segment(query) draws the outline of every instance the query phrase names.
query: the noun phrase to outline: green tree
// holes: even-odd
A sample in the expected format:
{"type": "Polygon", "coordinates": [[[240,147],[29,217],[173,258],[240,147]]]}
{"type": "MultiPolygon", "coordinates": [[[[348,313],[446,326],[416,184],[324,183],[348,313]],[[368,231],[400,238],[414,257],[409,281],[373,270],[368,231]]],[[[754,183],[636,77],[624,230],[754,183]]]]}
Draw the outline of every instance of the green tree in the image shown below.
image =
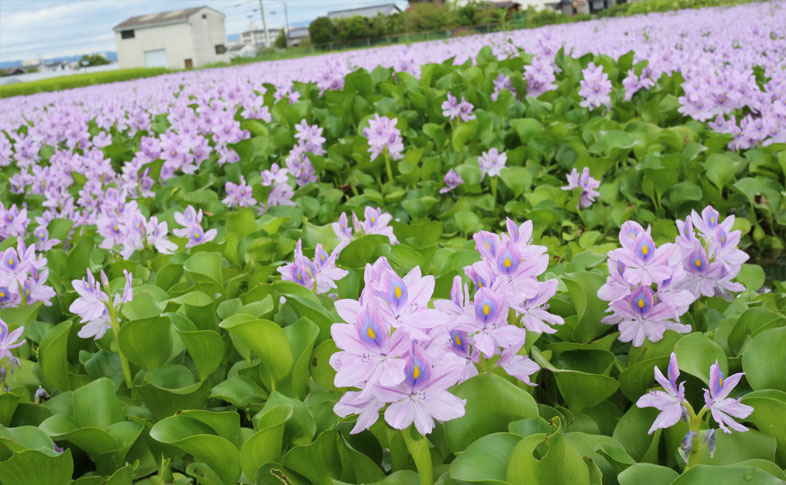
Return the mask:
{"type": "Polygon", "coordinates": [[[429,3],[423,3],[410,6],[405,12],[406,18],[405,24],[409,31],[427,31],[444,29],[451,26],[452,22],[452,17],[450,9],[447,5],[440,5],[429,3]]]}
{"type": "Polygon", "coordinates": [[[323,44],[331,42],[336,38],[336,28],[333,22],[328,17],[317,17],[309,26],[309,35],[310,39],[313,44],[323,44]]]}
{"type": "Polygon", "coordinates": [[[274,47],[282,49],[287,47],[287,42],[286,35],[284,30],[281,30],[276,38],[274,42],[274,47]]]}
{"type": "Polygon", "coordinates": [[[91,55],[86,54],[81,57],[79,64],[84,67],[89,66],[93,66],[109,64],[111,62],[105,57],[97,54],[91,55]]]}
{"type": "Polygon", "coordinates": [[[336,19],[335,24],[338,38],[343,41],[347,41],[365,39],[371,37],[371,32],[368,20],[364,17],[358,16],[353,16],[351,17],[336,19]]]}

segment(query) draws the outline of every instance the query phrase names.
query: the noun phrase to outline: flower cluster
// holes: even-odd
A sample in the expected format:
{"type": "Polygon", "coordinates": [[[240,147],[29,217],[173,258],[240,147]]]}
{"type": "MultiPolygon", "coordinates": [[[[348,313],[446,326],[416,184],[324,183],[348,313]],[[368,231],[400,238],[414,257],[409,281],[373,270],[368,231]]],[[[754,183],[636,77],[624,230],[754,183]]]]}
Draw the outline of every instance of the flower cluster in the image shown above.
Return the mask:
{"type": "Polygon", "coordinates": [[[296,183],[300,186],[313,182],[316,182],[317,178],[315,170],[307,155],[309,154],[318,155],[323,155],[325,152],[323,145],[326,140],[322,135],[323,129],[316,125],[309,125],[304,118],[299,124],[295,125],[295,137],[298,141],[292,149],[286,159],[286,165],[289,171],[295,178],[296,183]]]}
{"type": "Polygon", "coordinates": [[[19,209],[15,203],[6,209],[0,201],[0,221],[3,221],[0,225],[0,240],[16,236],[17,237],[23,236],[28,226],[30,221],[27,215],[27,210],[24,208],[19,209]]]}
{"type": "Polygon", "coordinates": [[[675,241],[680,253],[684,275],[677,287],[689,290],[696,298],[703,296],[711,297],[715,296],[730,300],[733,293],[745,290],[741,283],[730,281],[738,275],[743,263],[749,259],[748,255],[737,247],[742,233],[731,229],[736,218],[732,215],[721,221],[718,212],[711,206],[706,206],[700,216],[695,210],[683,221],[677,220],[678,235],[675,241]]]}
{"type": "Polygon", "coordinates": [[[242,175],[240,184],[236,184],[232,182],[226,182],[225,189],[228,195],[221,201],[226,205],[230,207],[248,207],[256,204],[256,201],[253,196],[251,187],[246,184],[245,178],[242,175]]]}
{"type": "Polygon", "coordinates": [[[609,310],[612,314],[603,319],[604,323],[619,326],[621,341],[632,341],[634,346],[641,346],[645,340],[659,341],[667,329],[683,333],[690,332],[691,326],[679,323],[680,316],[685,313],[693,302],[702,296],[716,296],[731,300],[732,293],[744,290],[743,284],[731,281],[739,273],[742,263],[748,259],[747,254],[737,248],[741,231],[731,231],[733,216],[720,222],[718,212],[709,205],[702,212],[701,216],[694,211],[685,221],[677,221],[678,235],[675,243],[667,243],[657,248],[650,234],[650,228],[645,229],[635,221],[627,221],[622,226],[619,237],[622,247],[608,252],[609,275],[605,283],[598,291],[598,297],[609,302],[609,310]],[[694,223],[699,231],[703,244],[694,232],[694,223]]]}
{"type": "Polygon", "coordinates": [[[176,212],[174,217],[177,223],[183,227],[172,230],[176,236],[187,238],[186,247],[189,248],[211,241],[217,236],[217,229],[212,229],[204,231],[201,225],[203,214],[201,208],[197,212],[190,204],[183,213],[176,212]]]}
{"type": "Polygon", "coordinates": [[[507,160],[507,154],[504,152],[500,153],[497,148],[491,148],[489,151],[485,152],[477,159],[481,172],[481,182],[486,175],[490,177],[494,177],[498,176],[503,168],[505,168],[507,160]]]}
{"type": "Polygon", "coordinates": [[[571,191],[577,188],[581,188],[582,192],[579,198],[577,209],[591,206],[594,202],[599,193],[596,189],[600,186],[600,181],[594,178],[590,175],[589,168],[585,167],[580,175],[575,168],[567,175],[568,185],[560,188],[571,191]]]}
{"type": "Polygon", "coordinates": [[[13,331],[9,332],[8,325],[0,318],[0,360],[1,360],[7,357],[11,363],[12,367],[11,368],[13,371],[13,366],[19,363],[17,358],[11,353],[11,349],[19,347],[25,343],[26,339],[19,340],[22,336],[24,332],[24,326],[19,327],[13,331]]]}
{"type": "MultiPolygon", "coordinates": [[[[127,201],[127,191],[119,191],[113,188],[108,188],[104,194],[99,193],[94,202],[100,211],[96,217],[95,223],[98,229],[98,233],[104,238],[100,245],[101,248],[115,250],[124,258],[128,258],[136,251],[148,246],[155,247],[160,253],[171,254],[177,247],[167,239],[168,227],[166,222],[158,222],[157,217],[153,216],[149,220],[144,217],[135,200],[127,201]]],[[[81,199],[83,204],[94,203],[87,200],[94,196],[85,189],[81,199]]]]}
{"type": "Polygon", "coordinates": [[[652,433],[657,429],[669,428],[682,419],[688,423],[690,430],[686,435],[681,448],[684,458],[690,465],[697,464],[692,460],[700,460],[704,446],[708,446],[711,457],[715,450],[714,429],[709,427],[700,443],[699,436],[700,428],[708,411],[721,430],[729,434],[734,430],[744,433],[749,429],[734,419],[744,419],[751,415],[754,409],[750,406],[741,403],[739,398],[728,397],[745,373],[738,373],[724,378],[717,359],[711,366],[709,373],[709,389],[704,389],[705,406],[696,414],[691,405],[685,398],[684,382],[676,382],[680,375],[676,353],[671,353],[666,377],[656,366],[654,370],[655,380],[661,385],[663,390],[653,390],[639,398],[636,404],[639,408],[654,407],[660,411],[648,432],[652,433]]]}
{"type": "Polygon", "coordinates": [[[259,209],[259,215],[263,215],[266,211],[273,207],[280,205],[294,206],[296,204],[291,200],[294,195],[294,191],[288,182],[289,169],[285,168],[280,168],[278,164],[273,163],[269,170],[264,170],[261,172],[262,180],[262,185],[271,187],[266,204],[259,209]]]}
{"type": "Polygon", "coordinates": [[[642,89],[649,89],[655,85],[655,81],[645,74],[651,72],[651,70],[646,70],[639,76],[636,75],[634,69],[630,69],[627,74],[622,83],[625,89],[624,101],[630,101],[635,93],[642,89]]]}
{"type": "Polygon", "coordinates": [[[342,213],[337,222],[331,224],[339,243],[339,247],[343,247],[350,243],[354,238],[353,231],[359,235],[367,235],[374,234],[387,236],[391,244],[397,244],[398,240],[393,232],[393,228],[389,226],[392,216],[380,210],[367,206],[364,211],[364,221],[360,221],[355,213],[352,214],[353,223],[350,229],[346,213],[342,213]]]}
{"type": "Polygon", "coordinates": [[[583,78],[580,85],[579,95],[583,98],[579,105],[592,109],[605,105],[609,109],[611,104],[610,94],[612,85],[607,75],[603,70],[602,66],[596,66],[591,61],[587,68],[581,71],[583,78]]]}
{"type": "Polygon", "coordinates": [[[313,261],[304,256],[302,250],[302,241],[298,240],[294,254],[294,262],[285,264],[277,269],[282,274],[282,280],[291,281],[313,290],[318,294],[327,293],[337,287],[335,282],[345,277],[349,272],[336,266],[336,261],[341,251],[342,247],[337,247],[332,254],[327,253],[320,243],[316,245],[313,261]]]}
{"type": "Polygon", "coordinates": [[[498,100],[499,95],[501,91],[506,90],[510,91],[516,98],[516,93],[511,83],[510,77],[503,74],[499,74],[495,80],[493,80],[494,90],[489,98],[494,102],[498,100]]]}
{"type": "Polygon", "coordinates": [[[114,298],[110,298],[110,287],[108,278],[102,270],[100,274],[101,284],[96,281],[92,272],[88,269],[86,275],[87,279],[73,280],[71,284],[79,296],[69,307],[69,311],[79,316],[84,325],[78,332],[78,337],[85,338],[101,339],[107,330],[117,323],[119,305],[129,302],[133,299],[132,280],[132,274],[125,270],[123,272],[125,276],[125,283],[122,293],[114,293],[114,298]]]}
{"type": "Polygon", "coordinates": [[[474,106],[463,98],[460,103],[455,96],[454,97],[449,91],[447,94],[447,100],[443,102],[441,106],[443,111],[443,115],[452,121],[458,117],[463,121],[469,121],[475,119],[475,116],[473,112],[474,106]]]}
{"type": "Polygon", "coordinates": [[[369,126],[363,130],[363,135],[368,139],[370,158],[373,162],[380,154],[385,153],[393,160],[399,160],[403,158],[403,151],[404,147],[400,132],[396,126],[397,118],[390,119],[386,116],[381,117],[376,112],[374,119],[369,119],[369,126]]]}
{"type": "Polygon", "coordinates": [[[27,247],[21,238],[17,242],[17,248],[11,247],[2,252],[0,266],[0,308],[13,307],[30,304],[39,301],[46,306],[51,305],[51,299],[55,297],[55,292],[47,283],[49,271],[46,267],[47,259],[40,254],[36,254],[36,244],[27,247]]]}
{"type": "Polygon", "coordinates": [[[622,247],[609,252],[607,261],[609,272],[606,282],[598,291],[597,296],[601,299],[609,302],[609,310],[612,314],[604,318],[603,322],[610,325],[618,325],[622,342],[631,342],[635,346],[641,346],[646,339],[655,342],[661,340],[665,331],[670,329],[682,333],[690,332],[691,326],[679,323],[680,316],[685,313],[696,298],[690,291],[678,289],[678,284],[683,276],[682,264],[679,259],[679,248],[669,242],[657,248],[650,234],[650,228],[645,229],[635,221],[627,221],[622,226],[619,237],[622,247]]]}
{"type": "Polygon", "coordinates": [[[551,62],[544,62],[540,57],[535,57],[524,69],[524,77],[527,82],[527,95],[537,97],[546,92],[556,89],[558,87],[554,83],[556,79],[555,74],[555,69],[551,62]]]}
{"type": "Polygon", "coordinates": [[[481,261],[465,268],[475,287],[474,296],[458,275],[454,280],[450,300],[437,300],[429,307],[434,288],[434,276],[422,276],[418,266],[401,278],[383,257],[365,269],[365,287],[358,300],[338,300],[335,308],[345,323],[335,323],[330,331],[340,351],[331,357],[330,364],[336,371],[335,386],[358,388],[345,394],[333,410],[339,415],[360,414],[353,432],[365,430],[376,421],[383,406],[389,405],[383,414],[387,423],[397,429],[404,429],[413,422],[421,434],[432,432],[435,420],[444,421],[463,416],[465,403],[448,392],[448,388],[478,374],[477,364],[483,358],[531,386],[531,377],[540,367],[520,352],[525,344],[526,331],[555,333],[551,325],[564,323],[561,318],[548,312],[547,302],[557,291],[557,280],[537,281],[548,265],[547,248],[531,244],[531,222],[519,226],[508,219],[508,233],[503,235],[481,232],[475,235],[476,246],[482,257],[481,261]],[[520,322],[522,326],[511,324],[510,320],[520,322]]]}

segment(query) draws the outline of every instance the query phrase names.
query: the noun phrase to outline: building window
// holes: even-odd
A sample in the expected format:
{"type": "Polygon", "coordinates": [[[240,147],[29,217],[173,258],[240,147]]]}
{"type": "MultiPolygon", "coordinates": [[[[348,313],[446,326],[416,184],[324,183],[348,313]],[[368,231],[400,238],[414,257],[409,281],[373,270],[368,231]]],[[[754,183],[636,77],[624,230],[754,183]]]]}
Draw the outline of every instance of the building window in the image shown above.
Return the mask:
{"type": "Polygon", "coordinates": [[[219,45],[215,45],[215,53],[218,54],[222,54],[226,53],[227,50],[224,44],[217,44],[219,45]]]}
{"type": "Polygon", "coordinates": [[[121,38],[124,39],[128,39],[133,38],[135,37],[135,33],[134,30],[124,30],[122,31],[121,32],[121,38]]]}
{"type": "Polygon", "coordinates": [[[202,15],[202,19],[207,19],[207,15],[203,13],[202,15]]]}

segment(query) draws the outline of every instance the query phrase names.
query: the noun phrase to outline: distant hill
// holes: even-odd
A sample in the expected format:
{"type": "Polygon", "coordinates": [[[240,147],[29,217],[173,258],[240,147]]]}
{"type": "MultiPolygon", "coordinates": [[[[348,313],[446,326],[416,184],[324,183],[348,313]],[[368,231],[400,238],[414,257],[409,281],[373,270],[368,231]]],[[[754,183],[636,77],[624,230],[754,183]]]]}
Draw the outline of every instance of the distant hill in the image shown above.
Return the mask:
{"type": "MultiPolygon", "coordinates": [[[[78,55],[64,56],[45,58],[43,62],[63,62],[61,61],[74,62],[79,60],[82,58],[82,54],[78,55]]],[[[104,54],[110,62],[117,62],[118,59],[116,51],[102,51],[98,52],[93,52],[88,54],[104,54]]],[[[6,68],[21,66],[23,61],[19,60],[15,60],[13,61],[4,61],[0,62],[0,69],[8,69],[6,68]]]]}

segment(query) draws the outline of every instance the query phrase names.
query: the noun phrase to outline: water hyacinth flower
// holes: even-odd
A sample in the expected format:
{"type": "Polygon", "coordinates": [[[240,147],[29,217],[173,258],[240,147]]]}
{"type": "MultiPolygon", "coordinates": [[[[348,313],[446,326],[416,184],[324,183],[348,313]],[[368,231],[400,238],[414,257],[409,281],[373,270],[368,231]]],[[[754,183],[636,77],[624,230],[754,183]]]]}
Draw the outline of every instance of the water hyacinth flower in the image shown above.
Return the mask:
{"type": "Polygon", "coordinates": [[[79,296],[69,307],[69,311],[79,316],[83,325],[77,335],[82,338],[92,338],[97,340],[103,337],[108,329],[112,328],[112,314],[116,315],[120,305],[131,301],[133,297],[132,280],[132,274],[126,270],[123,271],[125,278],[125,285],[122,292],[114,294],[114,298],[109,297],[109,283],[106,276],[102,270],[101,277],[102,283],[100,284],[96,281],[91,271],[87,269],[86,278],[72,281],[72,286],[79,296]]]}
{"type": "Polygon", "coordinates": [[[369,120],[369,126],[363,130],[363,134],[368,141],[369,147],[370,159],[375,160],[380,154],[385,153],[393,160],[399,160],[403,158],[403,151],[404,147],[400,131],[396,128],[397,118],[391,119],[385,116],[381,117],[376,112],[374,118],[369,120]]]}
{"type": "Polygon", "coordinates": [[[735,421],[733,418],[740,419],[746,418],[752,414],[754,408],[740,403],[740,399],[735,399],[728,397],[733,388],[738,384],[744,373],[740,373],[734,374],[725,379],[724,378],[717,360],[710,368],[710,382],[709,389],[704,389],[704,398],[707,407],[710,411],[714,420],[718,423],[719,427],[726,433],[731,433],[730,428],[744,433],[748,428],[735,421]]]}
{"type": "Polygon", "coordinates": [[[458,186],[463,184],[464,182],[460,175],[453,169],[450,169],[444,177],[444,179],[446,186],[440,189],[438,193],[443,194],[449,192],[457,188],[458,186]]]}
{"type": "Polygon", "coordinates": [[[442,102],[443,115],[451,121],[459,117],[463,121],[469,121],[475,119],[475,116],[473,112],[474,107],[471,103],[467,102],[465,98],[462,98],[461,102],[458,102],[457,98],[448,91],[446,101],[442,102]]]}
{"type": "Polygon", "coordinates": [[[304,256],[302,249],[302,240],[298,240],[294,254],[294,261],[281,266],[277,269],[282,275],[282,280],[292,281],[305,287],[314,290],[319,294],[326,293],[337,287],[335,281],[342,280],[349,272],[337,267],[335,263],[343,247],[336,248],[332,254],[328,254],[320,244],[316,245],[314,259],[312,260],[304,256]]]}
{"type": "Polygon", "coordinates": [[[397,244],[398,241],[393,231],[393,227],[388,226],[393,217],[389,214],[381,211],[381,209],[377,209],[367,206],[364,210],[364,220],[361,222],[353,212],[353,225],[354,231],[360,233],[368,235],[375,234],[386,236],[389,238],[391,244],[397,244]]]}
{"type": "Polygon", "coordinates": [[[677,423],[686,413],[684,407],[684,382],[678,384],[677,380],[680,374],[676,354],[672,352],[670,358],[667,370],[667,377],[664,377],[659,368],[653,368],[656,381],[662,386],[663,390],[654,390],[650,391],[636,402],[636,406],[641,408],[648,407],[656,407],[660,412],[647,433],[652,434],[656,429],[667,428],[677,423]]]}
{"type": "Polygon", "coordinates": [[[551,62],[548,62],[539,57],[534,57],[529,65],[525,66],[524,71],[524,77],[527,82],[527,96],[537,97],[547,92],[558,88],[554,83],[556,79],[554,72],[554,67],[551,62]]]}
{"type": "Polygon", "coordinates": [[[611,100],[610,95],[612,85],[607,75],[603,70],[602,66],[597,66],[591,61],[588,66],[582,72],[583,79],[580,82],[580,86],[579,95],[583,98],[580,104],[583,107],[593,109],[601,106],[605,106],[610,109],[611,100]]]}
{"type": "Polygon", "coordinates": [[[477,160],[481,170],[481,182],[486,175],[490,177],[495,177],[499,175],[502,169],[506,167],[507,156],[505,152],[500,153],[496,148],[492,148],[488,151],[483,153],[477,160]]]}
{"type": "Polygon", "coordinates": [[[190,204],[183,213],[176,212],[174,217],[177,223],[183,227],[173,230],[174,234],[180,237],[187,238],[186,248],[188,248],[208,242],[214,239],[217,233],[217,229],[212,229],[205,231],[201,228],[202,210],[196,211],[190,204]]]}
{"type": "Polygon", "coordinates": [[[679,450],[688,467],[698,464],[701,459],[703,450],[707,448],[712,458],[715,451],[715,429],[709,427],[701,439],[699,432],[703,424],[709,425],[709,415],[725,433],[730,433],[734,430],[741,432],[749,431],[747,427],[734,420],[745,419],[753,413],[754,408],[741,403],[739,398],[735,399],[728,397],[730,393],[739,382],[744,373],[737,373],[724,380],[718,361],[711,365],[710,370],[709,389],[704,389],[705,406],[697,413],[685,398],[684,382],[676,382],[680,375],[676,353],[671,352],[666,378],[656,366],[654,370],[654,377],[663,390],[652,390],[638,399],[636,406],[640,408],[653,407],[660,411],[647,433],[652,434],[655,430],[668,428],[683,420],[687,422],[689,430],[683,439],[679,450]]]}
{"type": "Polygon", "coordinates": [[[571,191],[577,188],[581,188],[582,192],[579,198],[577,209],[591,206],[594,202],[599,193],[596,189],[600,186],[600,182],[591,176],[588,167],[584,167],[580,175],[575,168],[567,175],[568,185],[560,188],[571,191]]]}
{"type": "Polygon", "coordinates": [[[406,361],[404,382],[395,387],[379,387],[376,392],[377,398],[384,402],[391,402],[384,414],[386,422],[395,429],[404,430],[414,423],[416,429],[423,435],[430,434],[434,427],[434,420],[444,422],[464,416],[466,400],[459,398],[447,391],[458,380],[458,369],[431,361],[418,345],[413,345],[406,361]]]}
{"type": "Polygon", "coordinates": [[[20,340],[24,331],[24,326],[19,327],[13,331],[9,332],[9,329],[6,323],[0,318],[0,359],[7,358],[14,360],[15,358],[11,352],[11,349],[19,347],[25,343],[26,339],[20,340]]]}
{"type": "Polygon", "coordinates": [[[256,204],[256,201],[253,197],[251,187],[246,184],[245,178],[242,175],[240,184],[236,184],[228,181],[225,185],[225,189],[227,193],[227,197],[222,200],[224,204],[230,207],[247,207],[256,204]]]}

